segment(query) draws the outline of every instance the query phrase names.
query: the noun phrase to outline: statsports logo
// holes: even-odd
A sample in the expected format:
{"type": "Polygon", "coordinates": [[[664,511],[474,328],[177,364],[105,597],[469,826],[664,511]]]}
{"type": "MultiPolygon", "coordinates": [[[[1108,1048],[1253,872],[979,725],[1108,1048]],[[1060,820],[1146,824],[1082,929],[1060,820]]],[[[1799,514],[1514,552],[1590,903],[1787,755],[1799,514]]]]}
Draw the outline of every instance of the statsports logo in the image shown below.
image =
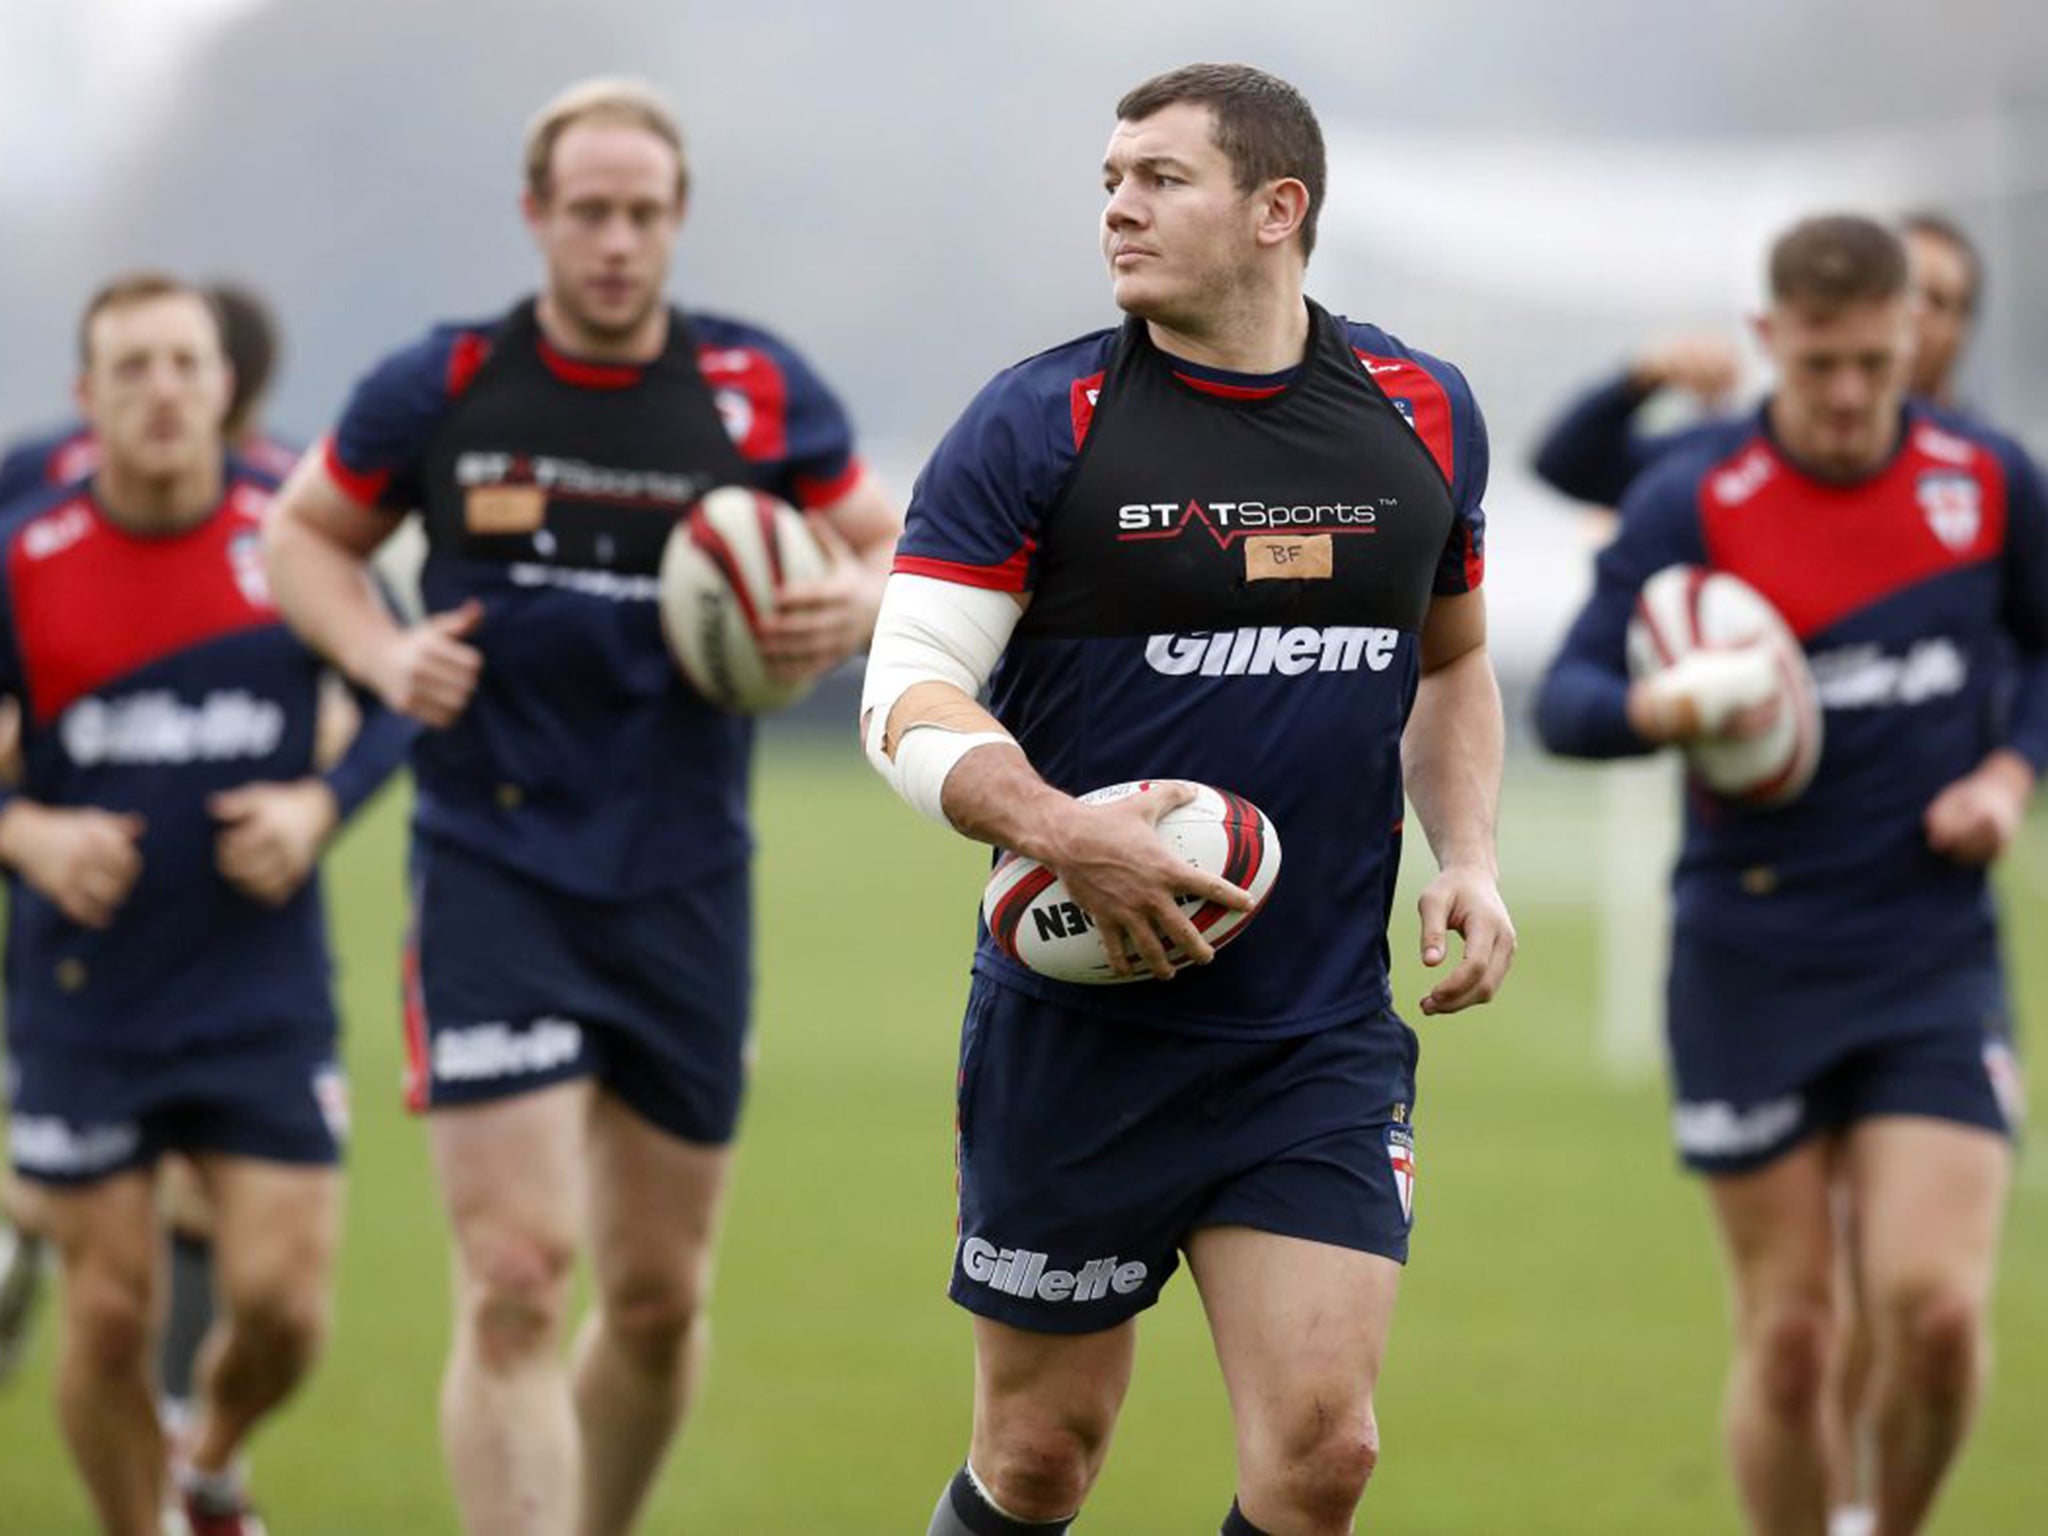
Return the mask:
{"type": "Polygon", "coordinates": [[[1229,548],[1235,541],[1261,533],[1309,531],[1336,534],[1370,535],[1376,532],[1379,517],[1399,504],[1395,497],[1362,497],[1359,501],[1306,504],[1271,503],[1257,499],[1203,502],[1195,499],[1123,504],[1117,510],[1118,542],[1136,542],[1177,539],[1190,534],[1207,533],[1221,548],[1229,548]]]}

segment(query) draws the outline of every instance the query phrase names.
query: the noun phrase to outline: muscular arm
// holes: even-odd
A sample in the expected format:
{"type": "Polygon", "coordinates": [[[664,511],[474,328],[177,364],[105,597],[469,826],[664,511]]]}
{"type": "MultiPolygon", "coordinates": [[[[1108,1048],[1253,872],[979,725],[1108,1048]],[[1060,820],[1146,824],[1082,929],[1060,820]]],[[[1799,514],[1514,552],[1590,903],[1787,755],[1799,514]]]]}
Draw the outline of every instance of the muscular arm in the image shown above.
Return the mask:
{"type": "Polygon", "coordinates": [[[466,640],[483,617],[475,601],[407,628],[382,603],[368,570],[369,557],[395,527],[390,517],[355,500],[334,478],[318,451],[304,456],[282,490],[265,528],[265,556],[270,583],[282,613],[308,643],[393,709],[434,727],[450,724],[466,705],[481,670],[481,656],[466,640]]]}
{"type": "Polygon", "coordinates": [[[1441,871],[1420,898],[1422,959],[1433,968],[1447,958],[1446,931],[1457,931],[1465,941],[1462,961],[1421,1000],[1426,1014],[1453,1012],[1492,999],[1512,963],[1516,935],[1498,890],[1496,822],[1503,761],[1502,705],[1487,650],[1484,597],[1475,591],[1435,598],[1421,634],[1421,678],[1402,746],[1405,785],[1441,871]]]}
{"type": "Polygon", "coordinates": [[[1044,782],[1000,723],[975,700],[1028,599],[909,575],[892,577],[871,651],[861,728],[871,761],[909,802],[967,836],[1038,859],[1064,878],[1076,901],[1094,917],[1111,967],[1128,975],[1133,955],[1162,979],[1174,974],[1167,947],[1177,945],[1198,964],[1215,953],[1174,899],[1186,893],[1245,910],[1251,900],[1241,889],[1178,860],[1151,830],[1159,817],[1192,797],[1190,787],[1168,782],[1109,806],[1088,806],[1044,782]]]}

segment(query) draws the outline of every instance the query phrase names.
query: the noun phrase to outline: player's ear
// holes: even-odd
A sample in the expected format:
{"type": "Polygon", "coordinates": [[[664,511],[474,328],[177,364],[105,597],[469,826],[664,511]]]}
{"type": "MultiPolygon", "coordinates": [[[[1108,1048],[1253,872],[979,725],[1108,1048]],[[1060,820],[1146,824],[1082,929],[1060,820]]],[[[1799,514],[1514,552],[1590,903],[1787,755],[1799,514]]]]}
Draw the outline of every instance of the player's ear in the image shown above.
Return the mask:
{"type": "Polygon", "coordinates": [[[1759,347],[1765,355],[1774,357],[1773,347],[1775,332],[1772,316],[1769,311],[1760,311],[1750,318],[1750,329],[1759,347]]]}
{"type": "Polygon", "coordinates": [[[531,231],[538,233],[539,226],[545,214],[545,202],[529,187],[520,194],[519,205],[522,219],[531,231]]]}
{"type": "Polygon", "coordinates": [[[1258,218],[1257,239],[1262,246],[1278,246],[1293,238],[1300,229],[1309,212],[1310,196],[1305,184],[1296,178],[1284,177],[1268,184],[1256,194],[1258,218]]]}

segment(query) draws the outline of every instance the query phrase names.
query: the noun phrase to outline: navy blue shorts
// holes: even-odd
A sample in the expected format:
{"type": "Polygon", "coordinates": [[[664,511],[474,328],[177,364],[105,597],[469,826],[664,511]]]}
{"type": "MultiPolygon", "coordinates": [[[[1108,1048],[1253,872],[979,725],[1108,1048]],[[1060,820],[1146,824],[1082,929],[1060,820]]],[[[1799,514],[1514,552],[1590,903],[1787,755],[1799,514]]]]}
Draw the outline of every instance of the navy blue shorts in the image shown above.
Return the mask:
{"type": "Polygon", "coordinates": [[[1191,1232],[1206,1226],[1238,1225],[1406,1260],[1412,1207],[1416,1036],[1390,1011],[1317,1033],[1264,1042],[1206,1039],[1089,1017],[976,977],[967,1006],[959,1080],[959,1232],[950,1295],[967,1310],[1010,1325],[1045,1333],[1086,1333],[1113,1327],[1156,1302],[1191,1232]]]}
{"type": "Polygon", "coordinates": [[[17,1050],[9,1058],[9,1157],[21,1176],[50,1184],[82,1185],[155,1163],[166,1152],[228,1155],[294,1165],[329,1166],[339,1162],[348,1124],[347,1084],[330,1036],[324,1030],[305,1036],[184,1048],[174,1054],[17,1050]]]}
{"type": "Polygon", "coordinates": [[[1883,1115],[1927,1116],[2012,1135],[2021,1117],[2005,978],[1993,944],[1951,957],[1894,964],[1809,957],[1773,963],[1682,933],[1675,937],[1667,988],[1668,1034],[1674,1081],[1674,1132],[1681,1160],[1697,1172],[1736,1173],[1762,1166],[1814,1135],[1883,1115]]]}
{"type": "Polygon", "coordinates": [[[751,978],[751,893],[748,867],[677,890],[612,903],[571,896],[450,843],[420,838],[413,852],[414,918],[406,959],[407,1100],[416,1110],[491,1101],[590,1076],[649,1123],[686,1142],[721,1146],[734,1136],[743,1095],[751,978]]]}

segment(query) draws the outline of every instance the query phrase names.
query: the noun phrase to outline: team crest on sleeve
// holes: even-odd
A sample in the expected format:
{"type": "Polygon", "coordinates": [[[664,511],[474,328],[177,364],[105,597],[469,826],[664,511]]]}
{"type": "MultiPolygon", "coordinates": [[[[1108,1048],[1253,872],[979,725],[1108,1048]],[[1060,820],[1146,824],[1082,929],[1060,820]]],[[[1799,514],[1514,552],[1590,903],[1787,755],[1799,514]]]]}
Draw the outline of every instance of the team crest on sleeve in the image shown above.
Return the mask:
{"type": "Polygon", "coordinates": [[[1395,1186],[1401,1205],[1404,1222],[1412,1224],[1415,1175],[1416,1168],[1413,1131],[1405,1123],[1389,1126],[1386,1132],[1387,1152],[1395,1186]]]}
{"type": "Polygon", "coordinates": [[[729,437],[736,443],[745,443],[753,429],[755,416],[754,403],[745,392],[739,388],[721,387],[713,392],[714,403],[729,437]]]}
{"type": "Polygon", "coordinates": [[[1969,474],[1943,470],[1923,473],[1916,483],[1916,498],[1930,529],[1946,548],[1958,552],[1968,549],[1975,543],[1982,524],[1981,488],[1977,480],[1969,474]]]}
{"type": "Polygon", "coordinates": [[[227,553],[233,577],[245,601],[255,608],[268,609],[274,606],[263,564],[260,535],[254,528],[235,532],[228,540],[227,553]]]}

